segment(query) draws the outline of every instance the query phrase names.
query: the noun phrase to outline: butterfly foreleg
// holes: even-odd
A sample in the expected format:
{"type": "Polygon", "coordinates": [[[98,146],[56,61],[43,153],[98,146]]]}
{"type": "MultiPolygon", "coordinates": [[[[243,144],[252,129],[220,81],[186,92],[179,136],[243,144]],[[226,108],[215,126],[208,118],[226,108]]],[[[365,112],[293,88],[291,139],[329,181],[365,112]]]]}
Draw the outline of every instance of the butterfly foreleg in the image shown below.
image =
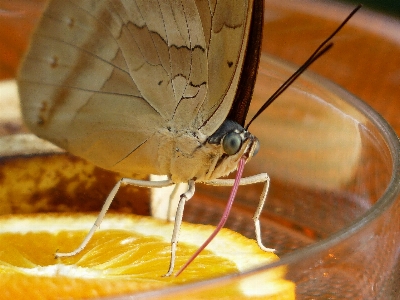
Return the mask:
{"type": "Polygon", "coordinates": [[[129,185],[133,185],[141,187],[154,188],[166,187],[174,183],[170,180],[154,181],[142,180],[138,180],[130,178],[121,178],[115,185],[107,197],[99,214],[95,222],[90,230],[82,242],[74,251],[65,253],[56,253],[55,256],[56,258],[63,257],[68,257],[73,256],[81,252],[85,248],[92,237],[96,231],[99,227],[113,200],[116,194],[121,186],[129,185]]]}
{"type": "Polygon", "coordinates": [[[177,245],[179,237],[180,229],[182,222],[183,214],[185,203],[193,197],[195,190],[195,184],[194,180],[188,180],[188,190],[180,196],[180,199],[177,208],[176,212],[173,232],[171,240],[171,255],[170,264],[169,268],[167,272],[164,276],[166,277],[170,276],[173,272],[175,264],[176,252],[177,245]]]}
{"type": "MultiPolygon", "coordinates": [[[[275,249],[265,247],[262,242],[261,233],[260,221],[259,219],[266,200],[269,188],[270,183],[270,179],[267,173],[261,173],[259,174],[242,178],[241,177],[239,185],[246,185],[260,183],[264,183],[263,192],[262,190],[257,208],[253,217],[255,228],[255,233],[257,242],[259,247],[263,250],[269,252],[274,252],[275,249]]],[[[217,179],[203,182],[208,185],[219,186],[232,186],[235,180],[232,179],[217,179]]]]}

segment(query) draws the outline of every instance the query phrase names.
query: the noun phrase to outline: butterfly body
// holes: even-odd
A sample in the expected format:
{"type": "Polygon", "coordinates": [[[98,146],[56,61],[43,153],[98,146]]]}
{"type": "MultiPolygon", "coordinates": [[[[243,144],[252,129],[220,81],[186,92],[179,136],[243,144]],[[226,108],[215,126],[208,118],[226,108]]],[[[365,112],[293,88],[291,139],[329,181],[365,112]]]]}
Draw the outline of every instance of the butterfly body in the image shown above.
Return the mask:
{"type": "MultiPolygon", "coordinates": [[[[263,18],[263,0],[50,0],[32,40],[18,76],[18,86],[23,117],[29,128],[37,135],[103,168],[122,173],[130,177],[119,180],[108,196],[96,221],[81,245],[72,252],[55,254],[59,257],[75,255],[83,250],[100,224],[121,185],[129,184],[146,187],[163,187],[178,183],[187,183],[189,189],[180,196],[171,243],[171,260],[167,275],[171,275],[174,269],[176,249],[185,202],[194,195],[196,181],[217,185],[233,186],[233,181],[218,179],[239,168],[232,193],[227,206],[228,215],[238,185],[264,182],[265,186],[255,218],[257,242],[262,248],[258,218],[268,190],[269,179],[266,174],[247,180],[240,180],[244,164],[258,150],[258,140],[243,128],[254,86],[260,54],[263,18]],[[154,182],[134,179],[131,174],[150,175],[167,175],[168,179],[154,182]]],[[[225,216],[216,230],[215,235],[224,224],[225,216]]]]}
{"type": "Polygon", "coordinates": [[[146,175],[150,174],[167,175],[174,183],[185,182],[189,180],[205,181],[227,175],[235,169],[241,154],[251,152],[245,144],[235,157],[225,155],[221,145],[207,143],[208,138],[217,131],[228,115],[235,97],[245,56],[251,18],[252,0],[199,1],[145,0],[97,1],[53,0],[49,4],[35,33],[18,78],[22,112],[26,123],[34,133],[43,138],[49,140],[70,152],[86,159],[101,167],[131,176],[135,174],[146,175]]]}

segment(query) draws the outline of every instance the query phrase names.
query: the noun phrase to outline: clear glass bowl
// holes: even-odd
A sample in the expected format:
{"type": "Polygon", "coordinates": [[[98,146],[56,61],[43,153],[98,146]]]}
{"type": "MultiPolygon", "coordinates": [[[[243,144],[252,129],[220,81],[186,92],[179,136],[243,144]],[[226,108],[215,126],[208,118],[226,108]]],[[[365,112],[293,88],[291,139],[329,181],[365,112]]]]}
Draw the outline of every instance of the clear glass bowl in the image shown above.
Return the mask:
{"type": "MultiPolygon", "coordinates": [[[[298,80],[252,124],[250,130],[261,142],[261,150],[245,167],[246,175],[267,172],[271,178],[271,188],[261,220],[263,240],[266,246],[276,248],[281,260],[273,265],[265,265],[246,273],[135,295],[139,298],[166,299],[189,295],[193,297],[250,281],[262,283],[262,276],[268,269],[282,265],[287,266],[287,278],[295,282],[297,299],[397,299],[400,285],[400,177],[399,140],[386,121],[363,102],[337,86],[309,72],[298,80]]],[[[25,130],[19,117],[17,99],[13,98],[0,111],[1,128],[11,128],[7,133],[14,132],[0,138],[0,176],[2,180],[0,214],[52,211],[99,211],[104,199],[121,175],[102,170],[28,135],[19,135],[25,130]]],[[[195,196],[185,207],[184,220],[197,223],[217,224],[231,189],[198,185],[195,196]]],[[[255,113],[257,109],[293,71],[292,67],[276,59],[263,55],[250,115],[255,113]]],[[[226,226],[250,237],[254,236],[253,216],[263,185],[240,186],[236,202],[226,226]]],[[[115,211],[149,214],[149,191],[126,186],[119,194],[111,209],[115,211]]]]}

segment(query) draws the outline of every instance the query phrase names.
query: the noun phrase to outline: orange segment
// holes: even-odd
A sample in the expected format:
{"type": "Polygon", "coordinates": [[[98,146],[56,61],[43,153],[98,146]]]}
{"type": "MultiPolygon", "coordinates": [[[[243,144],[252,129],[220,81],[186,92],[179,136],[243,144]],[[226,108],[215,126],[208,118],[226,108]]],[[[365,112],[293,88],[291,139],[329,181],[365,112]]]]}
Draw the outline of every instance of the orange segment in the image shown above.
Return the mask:
{"type": "MultiPolygon", "coordinates": [[[[162,277],[168,269],[170,256],[170,240],[172,229],[171,223],[150,218],[130,215],[108,214],[101,227],[83,251],[72,257],[55,259],[54,254],[56,250],[64,252],[74,250],[81,242],[94,221],[94,215],[69,214],[40,214],[42,215],[0,217],[0,289],[2,293],[2,299],[15,299],[23,296],[33,299],[38,298],[86,298],[137,292],[205,279],[246,270],[252,267],[279,259],[275,254],[263,252],[258,247],[255,242],[229,230],[223,230],[209,246],[180,276],[162,277]]],[[[185,223],[182,227],[181,235],[177,253],[176,270],[187,260],[213,229],[211,226],[189,224],[185,223]]],[[[287,295],[293,295],[294,287],[292,283],[283,279],[284,269],[277,269],[267,280],[276,285],[276,290],[287,295]]],[[[245,284],[233,288],[233,293],[246,295],[245,284]]]]}

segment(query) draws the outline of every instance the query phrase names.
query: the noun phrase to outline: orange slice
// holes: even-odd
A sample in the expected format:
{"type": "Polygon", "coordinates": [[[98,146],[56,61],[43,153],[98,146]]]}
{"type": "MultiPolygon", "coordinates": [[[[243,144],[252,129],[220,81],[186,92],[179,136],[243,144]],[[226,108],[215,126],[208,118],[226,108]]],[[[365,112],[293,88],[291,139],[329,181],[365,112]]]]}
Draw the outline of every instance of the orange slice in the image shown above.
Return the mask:
{"type": "MultiPolygon", "coordinates": [[[[115,214],[110,213],[105,218],[100,229],[81,253],[72,257],[55,259],[54,254],[57,250],[61,252],[71,251],[79,245],[94,221],[95,215],[67,214],[10,215],[0,217],[0,287],[2,299],[46,299],[85,298],[134,293],[220,276],[225,274],[241,272],[250,268],[278,260],[277,255],[261,251],[254,240],[250,240],[235,232],[224,229],[199,257],[178,277],[163,277],[169,266],[172,223],[142,216],[115,214]]],[[[177,255],[176,270],[184,263],[213,230],[212,226],[183,223],[177,255]]],[[[263,299],[294,299],[294,284],[282,278],[285,269],[279,268],[269,272],[266,292],[262,292],[263,299]]],[[[234,295],[240,298],[254,294],[251,287],[242,284],[234,287],[233,291],[224,291],[225,295],[234,295]]]]}

